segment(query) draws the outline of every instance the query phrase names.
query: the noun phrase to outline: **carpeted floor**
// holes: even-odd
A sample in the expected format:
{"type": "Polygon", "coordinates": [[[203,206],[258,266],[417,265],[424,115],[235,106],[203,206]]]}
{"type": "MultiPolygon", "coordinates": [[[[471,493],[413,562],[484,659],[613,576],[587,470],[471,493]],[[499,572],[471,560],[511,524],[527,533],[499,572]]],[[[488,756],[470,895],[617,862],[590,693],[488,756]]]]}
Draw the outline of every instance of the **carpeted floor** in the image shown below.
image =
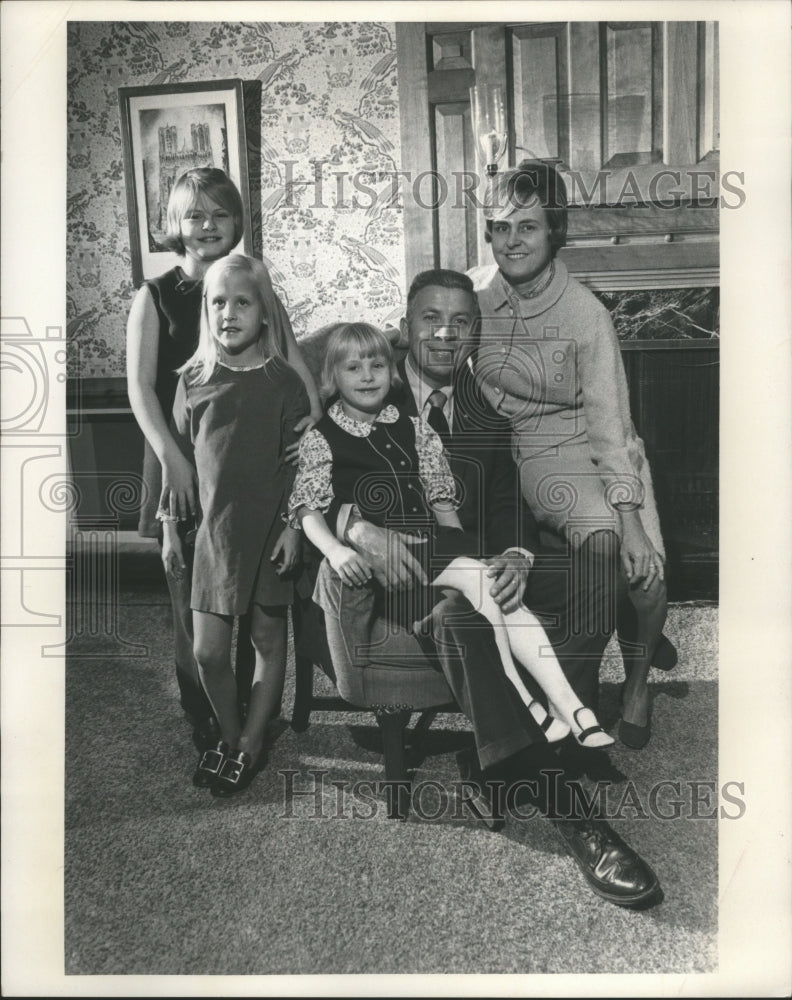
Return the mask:
{"type": "MultiPolygon", "coordinates": [[[[383,777],[375,724],[371,715],[318,714],[302,735],[290,730],[291,668],[280,725],[266,771],[237,799],[222,802],[190,785],[197,756],[180,716],[169,648],[169,609],[164,587],[131,579],[122,586],[118,635],[84,637],[67,661],[67,719],[65,889],[65,967],[68,974],[597,973],[690,973],[715,971],[717,959],[717,764],[716,607],[673,606],[666,631],[679,647],[681,664],[670,674],[653,673],[653,737],[646,750],[588,754],[587,788],[600,779],[617,829],[655,867],[666,894],[663,904],[646,912],[626,911],[600,900],[590,891],[545,819],[510,820],[502,833],[493,834],[459,813],[451,791],[457,776],[453,752],[467,741],[465,722],[459,715],[438,717],[427,744],[427,755],[416,777],[422,796],[406,824],[387,819],[383,800],[349,784],[383,777]],[[312,794],[286,800],[287,783],[312,794]],[[323,785],[311,784],[310,770],[326,772],[323,785]]],[[[618,656],[609,649],[603,671],[603,722],[610,727],[617,721],[618,656]]]]}

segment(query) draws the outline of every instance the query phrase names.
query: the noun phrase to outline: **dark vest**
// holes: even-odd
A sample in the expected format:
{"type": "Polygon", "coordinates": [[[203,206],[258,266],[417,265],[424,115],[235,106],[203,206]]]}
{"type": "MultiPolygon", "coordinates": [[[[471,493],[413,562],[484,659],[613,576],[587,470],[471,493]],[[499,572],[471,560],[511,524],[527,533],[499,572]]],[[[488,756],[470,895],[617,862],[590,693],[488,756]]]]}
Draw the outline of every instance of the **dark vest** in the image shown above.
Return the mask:
{"type": "Polygon", "coordinates": [[[424,499],[424,491],[418,472],[415,428],[409,416],[402,414],[394,424],[376,422],[369,437],[357,437],[340,428],[327,414],[315,425],[327,441],[333,456],[332,485],[336,504],[355,503],[363,518],[381,527],[400,528],[419,528],[433,522],[433,516],[424,499]]]}

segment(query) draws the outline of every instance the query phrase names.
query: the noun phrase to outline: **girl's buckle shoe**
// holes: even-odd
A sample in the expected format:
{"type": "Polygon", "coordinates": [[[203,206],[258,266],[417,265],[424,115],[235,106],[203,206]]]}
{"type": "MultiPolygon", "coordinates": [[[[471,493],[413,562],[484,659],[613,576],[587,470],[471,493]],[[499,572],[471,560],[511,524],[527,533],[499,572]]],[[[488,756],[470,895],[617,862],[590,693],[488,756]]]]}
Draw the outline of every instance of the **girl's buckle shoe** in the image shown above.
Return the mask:
{"type": "Polygon", "coordinates": [[[219,741],[215,749],[208,749],[204,751],[193,774],[193,783],[196,787],[203,788],[210,787],[215,778],[220,774],[230,748],[224,741],[219,741]]]}
{"type": "Polygon", "coordinates": [[[234,749],[227,754],[217,774],[211,783],[211,792],[214,797],[228,797],[242,791],[248,787],[261,766],[261,755],[256,762],[248,752],[234,749]]]}

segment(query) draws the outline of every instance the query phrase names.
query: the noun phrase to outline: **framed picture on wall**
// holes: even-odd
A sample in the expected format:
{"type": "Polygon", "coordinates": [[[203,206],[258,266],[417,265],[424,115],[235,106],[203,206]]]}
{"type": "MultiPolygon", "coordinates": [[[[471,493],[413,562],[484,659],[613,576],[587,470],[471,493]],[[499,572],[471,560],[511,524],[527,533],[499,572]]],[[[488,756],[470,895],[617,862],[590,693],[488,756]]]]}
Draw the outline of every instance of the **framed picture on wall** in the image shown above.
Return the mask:
{"type": "Polygon", "coordinates": [[[224,170],[241,191],[244,209],[243,232],[237,251],[251,254],[253,248],[242,81],[233,79],[200,83],[118,88],[133,275],[135,284],[164,273],[179,262],[178,256],[163,246],[168,198],[174,182],[185,171],[194,167],[211,166],[224,170]]]}

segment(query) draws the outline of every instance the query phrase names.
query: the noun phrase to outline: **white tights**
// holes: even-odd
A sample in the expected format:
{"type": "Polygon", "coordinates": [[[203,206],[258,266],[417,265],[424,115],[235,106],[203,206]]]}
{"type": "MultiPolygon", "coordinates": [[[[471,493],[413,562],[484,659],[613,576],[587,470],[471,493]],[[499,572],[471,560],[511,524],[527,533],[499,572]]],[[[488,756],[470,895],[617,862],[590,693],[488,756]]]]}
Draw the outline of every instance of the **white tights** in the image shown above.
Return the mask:
{"type": "Polygon", "coordinates": [[[612,745],[615,741],[601,729],[593,712],[584,706],[567,681],[544,630],[535,616],[521,604],[514,612],[504,613],[489,592],[493,579],[486,576],[488,565],[469,557],[456,557],[433,582],[432,586],[445,586],[458,590],[492,626],[506,675],[550,742],[562,739],[571,731],[581,745],[588,748],[598,748],[612,745]],[[532,697],[519,675],[514,661],[515,657],[524,666],[546,694],[552,715],[546,713],[542,705],[532,697]]]}

